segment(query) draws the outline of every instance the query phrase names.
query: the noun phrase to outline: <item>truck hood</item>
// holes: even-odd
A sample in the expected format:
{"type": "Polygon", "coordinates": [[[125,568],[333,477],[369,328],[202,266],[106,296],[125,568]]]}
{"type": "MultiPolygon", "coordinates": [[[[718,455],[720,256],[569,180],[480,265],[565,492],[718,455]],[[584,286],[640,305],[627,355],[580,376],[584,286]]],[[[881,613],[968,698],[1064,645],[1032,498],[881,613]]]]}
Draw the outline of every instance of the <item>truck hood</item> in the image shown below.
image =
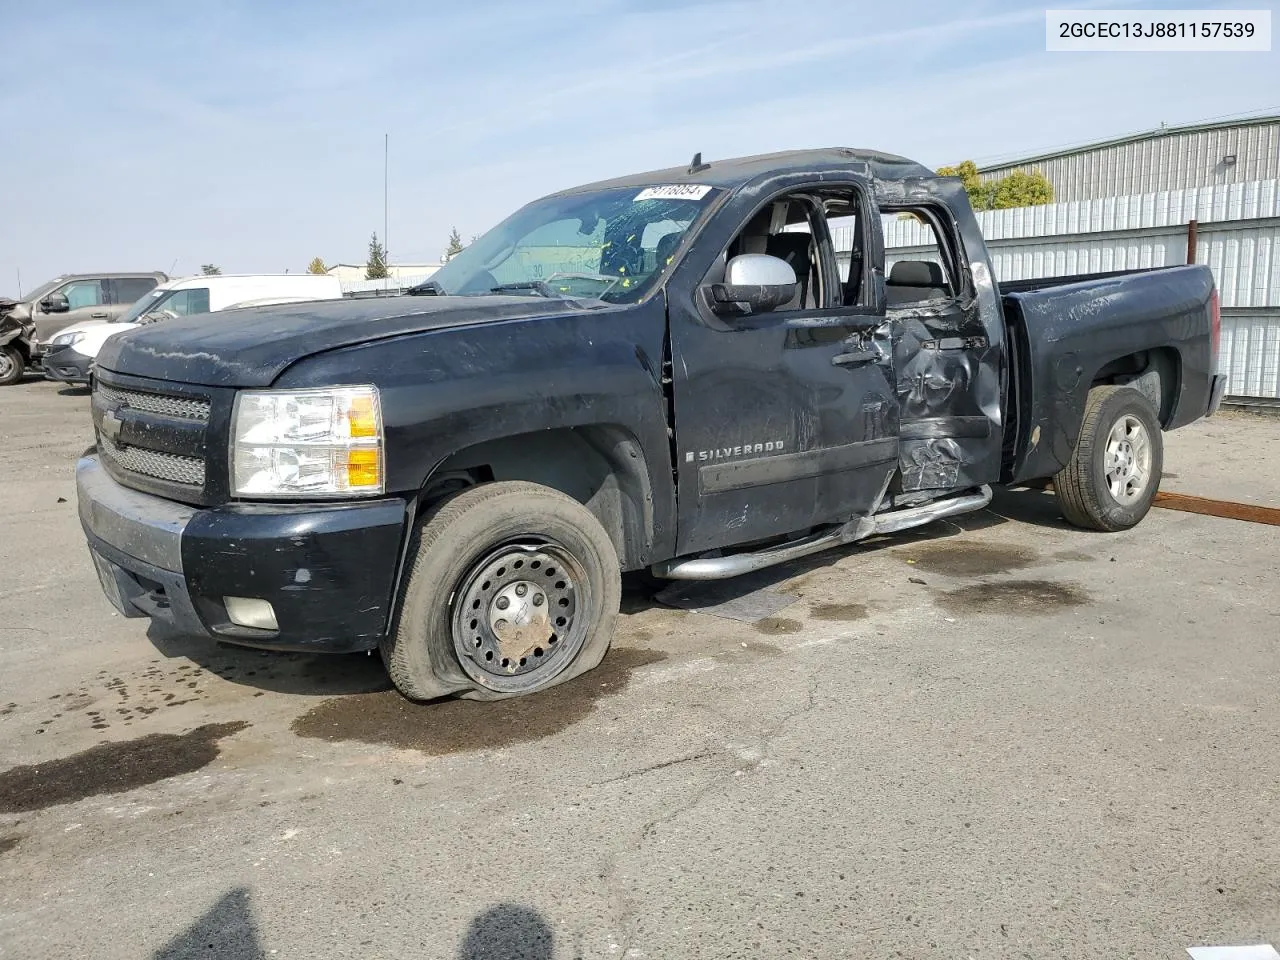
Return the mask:
{"type": "Polygon", "coordinates": [[[607,309],[611,306],[599,300],[565,300],[515,296],[457,297],[401,296],[386,298],[313,302],[222,311],[215,316],[197,315],[139,327],[108,339],[99,351],[97,366],[111,371],[164,380],[212,386],[267,387],[288,367],[307,356],[377,340],[456,327],[607,309]]]}

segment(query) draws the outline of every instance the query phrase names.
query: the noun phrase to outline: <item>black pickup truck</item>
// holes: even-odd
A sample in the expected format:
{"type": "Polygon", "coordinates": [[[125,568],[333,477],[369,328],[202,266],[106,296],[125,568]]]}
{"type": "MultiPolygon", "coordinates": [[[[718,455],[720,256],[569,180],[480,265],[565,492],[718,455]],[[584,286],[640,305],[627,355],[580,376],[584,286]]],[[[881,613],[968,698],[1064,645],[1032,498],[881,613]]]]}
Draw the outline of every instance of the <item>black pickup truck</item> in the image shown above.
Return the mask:
{"type": "Polygon", "coordinates": [[[701,163],[584,186],[532,202],[477,240],[409,296],[227,311],[217,325],[179,320],[122,334],[102,348],[91,390],[97,448],[78,462],[79,511],[104,591],[125,616],[151,616],[228,643],[289,651],[381,651],[395,685],[413,700],[454,694],[489,700],[540,691],[598,665],[609,645],[620,598],[620,570],[678,579],[716,579],[986,506],[992,486],[1052,478],[1064,516],[1081,527],[1111,532],[1135,526],[1148,511],[1162,475],[1162,433],[1213,413],[1219,402],[1217,298],[1208,268],[1193,266],[998,285],[962,185],[896,155],[834,148],[701,163]],[[916,216],[937,245],[931,257],[886,265],[881,217],[916,216]]]}

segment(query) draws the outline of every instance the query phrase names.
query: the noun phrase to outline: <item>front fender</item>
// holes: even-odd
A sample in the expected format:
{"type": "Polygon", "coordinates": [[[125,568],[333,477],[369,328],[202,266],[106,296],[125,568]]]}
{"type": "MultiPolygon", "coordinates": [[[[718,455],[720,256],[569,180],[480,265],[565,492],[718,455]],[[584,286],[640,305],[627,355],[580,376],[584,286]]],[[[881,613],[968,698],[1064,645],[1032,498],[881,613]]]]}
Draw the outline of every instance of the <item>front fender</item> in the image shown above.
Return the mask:
{"type": "Polygon", "coordinates": [[[666,323],[665,300],[660,295],[643,303],[583,314],[522,319],[448,328],[348,347],[300,360],[276,380],[275,387],[306,387],[350,383],[375,383],[380,391],[386,432],[387,492],[416,497],[432,474],[459,452],[488,443],[546,432],[610,427],[632,437],[652,483],[653,555],[662,554],[674,545],[675,499],[670,452],[661,370],[666,323]]]}

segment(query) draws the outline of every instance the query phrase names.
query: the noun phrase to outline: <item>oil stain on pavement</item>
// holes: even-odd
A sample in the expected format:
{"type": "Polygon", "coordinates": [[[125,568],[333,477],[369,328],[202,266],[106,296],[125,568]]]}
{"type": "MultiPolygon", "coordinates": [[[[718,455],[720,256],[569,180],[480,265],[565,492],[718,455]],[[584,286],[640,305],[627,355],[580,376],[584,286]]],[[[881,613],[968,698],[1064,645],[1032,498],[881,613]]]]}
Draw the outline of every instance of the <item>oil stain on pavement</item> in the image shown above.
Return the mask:
{"type": "Polygon", "coordinates": [[[352,741],[418,751],[430,756],[498,748],[538,740],[560,732],[589,714],[600,698],[621,692],[636,669],[667,659],[661,651],[632,648],[613,648],[597,668],[564,684],[534,695],[493,702],[446,700],[430,704],[416,704],[393,691],[356,695],[326,700],[299,717],[291,726],[296,735],[333,742],[352,741]]]}
{"type": "Polygon", "coordinates": [[[815,619],[830,622],[847,622],[864,619],[868,616],[868,609],[865,604],[853,603],[819,603],[812,606],[810,610],[810,616],[815,619]]]}
{"type": "Polygon", "coordinates": [[[35,765],[14,767],[0,774],[0,813],[13,813],[38,810],[95,796],[124,792],[200,769],[220,755],[218,741],[248,727],[246,721],[204,725],[185,734],[154,734],[131,740],[102,744],[68,757],[35,765]]]}
{"type": "Polygon", "coordinates": [[[939,605],[949,612],[960,614],[1003,614],[1024,615],[1051,614],[1060,609],[1082,605],[1088,601],[1088,596],[1077,587],[1045,580],[1013,580],[979,583],[943,593],[938,599],[939,605]]]}
{"type": "Polygon", "coordinates": [[[1025,568],[1037,562],[1039,556],[1031,549],[1014,545],[937,541],[901,552],[902,557],[920,570],[956,578],[971,578],[995,575],[1025,568]]]}

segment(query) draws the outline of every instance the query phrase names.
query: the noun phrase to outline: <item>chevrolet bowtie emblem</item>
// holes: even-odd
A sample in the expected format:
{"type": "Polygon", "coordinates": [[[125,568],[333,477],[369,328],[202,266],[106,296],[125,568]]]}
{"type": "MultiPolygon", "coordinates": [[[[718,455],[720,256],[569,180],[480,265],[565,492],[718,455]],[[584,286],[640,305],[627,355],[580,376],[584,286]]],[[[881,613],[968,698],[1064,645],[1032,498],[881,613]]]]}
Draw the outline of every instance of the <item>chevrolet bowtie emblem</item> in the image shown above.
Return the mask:
{"type": "Polygon", "coordinates": [[[108,410],[103,413],[101,420],[100,429],[103,435],[113,441],[117,441],[119,436],[122,424],[120,420],[113,411],[108,410]]]}

